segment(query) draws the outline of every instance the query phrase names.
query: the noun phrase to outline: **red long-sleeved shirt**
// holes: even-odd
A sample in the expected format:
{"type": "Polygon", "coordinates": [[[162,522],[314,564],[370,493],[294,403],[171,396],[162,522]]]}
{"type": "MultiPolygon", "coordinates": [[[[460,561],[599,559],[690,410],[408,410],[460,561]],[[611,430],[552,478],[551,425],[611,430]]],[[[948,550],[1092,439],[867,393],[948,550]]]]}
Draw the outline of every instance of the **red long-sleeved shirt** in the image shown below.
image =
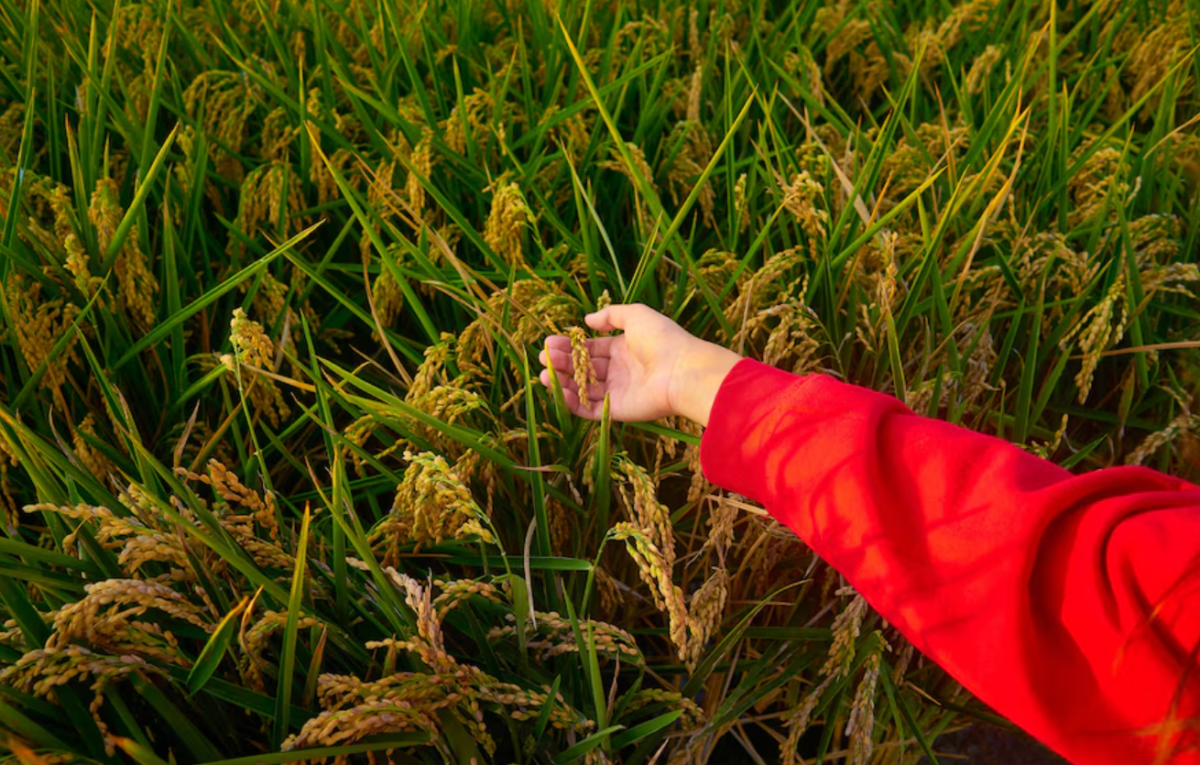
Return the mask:
{"type": "Polygon", "coordinates": [[[795,376],[749,359],[739,362],[720,387],[701,446],[702,468],[710,482],[756,500],[838,570],[880,614],[979,698],[1078,765],[1163,763],[1200,765],[1200,487],[1145,468],[1118,467],[1075,476],[1002,440],[914,414],[894,398],[818,375],[795,376]]]}

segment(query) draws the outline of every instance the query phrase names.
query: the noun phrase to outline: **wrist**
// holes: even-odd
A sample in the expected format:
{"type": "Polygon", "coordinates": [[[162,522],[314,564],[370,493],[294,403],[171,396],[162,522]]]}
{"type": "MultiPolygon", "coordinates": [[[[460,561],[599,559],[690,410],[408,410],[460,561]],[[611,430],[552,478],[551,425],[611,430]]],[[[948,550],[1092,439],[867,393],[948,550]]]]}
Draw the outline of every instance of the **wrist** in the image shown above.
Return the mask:
{"type": "Polygon", "coordinates": [[[716,344],[698,340],[684,346],[677,358],[668,390],[668,403],[673,412],[702,425],[707,426],[716,395],[728,374],[741,358],[737,353],[716,344]]]}

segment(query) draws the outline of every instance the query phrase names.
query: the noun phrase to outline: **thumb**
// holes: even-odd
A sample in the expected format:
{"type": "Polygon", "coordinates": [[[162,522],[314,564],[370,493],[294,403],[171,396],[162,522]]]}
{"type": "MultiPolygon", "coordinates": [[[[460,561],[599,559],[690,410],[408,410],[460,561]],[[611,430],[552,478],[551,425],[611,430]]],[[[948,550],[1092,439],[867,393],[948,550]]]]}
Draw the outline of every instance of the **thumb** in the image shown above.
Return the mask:
{"type": "Polygon", "coordinates": [[[594,313],[585,316],[585,322],[593,329],[601,332],[625,329],[628,321],[638,310],[645,307],[638,304],[627,305],[615,304],[606,307],[594,313]]]}

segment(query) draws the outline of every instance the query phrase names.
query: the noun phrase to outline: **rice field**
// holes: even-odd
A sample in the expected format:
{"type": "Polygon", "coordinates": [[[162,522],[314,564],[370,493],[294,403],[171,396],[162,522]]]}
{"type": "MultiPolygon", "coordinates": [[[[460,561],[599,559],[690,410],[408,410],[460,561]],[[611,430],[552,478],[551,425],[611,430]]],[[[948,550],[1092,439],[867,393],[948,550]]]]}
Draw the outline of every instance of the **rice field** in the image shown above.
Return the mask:
{"type": "Polygon", "coordinates": [[[1075,470],[1136,463],[1200,479],[1200,311],[1197,307],[1198,18],[1195,1],[710,0],[570,3],[553,0],[0,0],[0,759],[25,764],[242,765],[297,762],[496,763],[937,763],[939,735],[997,717],[921,656],[810,550],[751,503],[707,483],[699,468],[700,427],[679,418],[634,424],[573,418],[559,390],[537,385],[537,355],[547,334],[570,334],[583,361],[584,314],[608,303],[647,302],[700,336],[795,373],[823,373],[893,394],[917,411],[1000,436],[1075,470]]]}

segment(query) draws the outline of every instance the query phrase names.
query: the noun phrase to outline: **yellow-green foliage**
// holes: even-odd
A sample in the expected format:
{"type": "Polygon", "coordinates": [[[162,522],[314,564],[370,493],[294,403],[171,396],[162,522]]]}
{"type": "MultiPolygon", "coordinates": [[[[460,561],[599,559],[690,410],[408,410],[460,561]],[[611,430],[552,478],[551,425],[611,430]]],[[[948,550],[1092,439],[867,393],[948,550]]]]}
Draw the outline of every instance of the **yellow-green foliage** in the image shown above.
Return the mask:
{"type": "Polygon", "coordinates": [[[0,0],[0,760],[207,764],[241,756],[286,761],[725,763],[737,761],[913,763],[962,710],[978,708],[790,533],[745,500],[707,484],[699,468],[699,427],[673,419],[642,426],[576,420],[532,376],[543,337],[570,333],[580,389],[593,380],[582,316],[609,302],[646,301],[697,334],[796,373],[822,372],[896,394],[918,411],[1002,436],[1075,469],[1139,462],[1194,478],[1200,463],[1195,246],[1200,155],[1192,32],[1186,3],[812,2],[377,2],[373,0],[0,0]]]}

